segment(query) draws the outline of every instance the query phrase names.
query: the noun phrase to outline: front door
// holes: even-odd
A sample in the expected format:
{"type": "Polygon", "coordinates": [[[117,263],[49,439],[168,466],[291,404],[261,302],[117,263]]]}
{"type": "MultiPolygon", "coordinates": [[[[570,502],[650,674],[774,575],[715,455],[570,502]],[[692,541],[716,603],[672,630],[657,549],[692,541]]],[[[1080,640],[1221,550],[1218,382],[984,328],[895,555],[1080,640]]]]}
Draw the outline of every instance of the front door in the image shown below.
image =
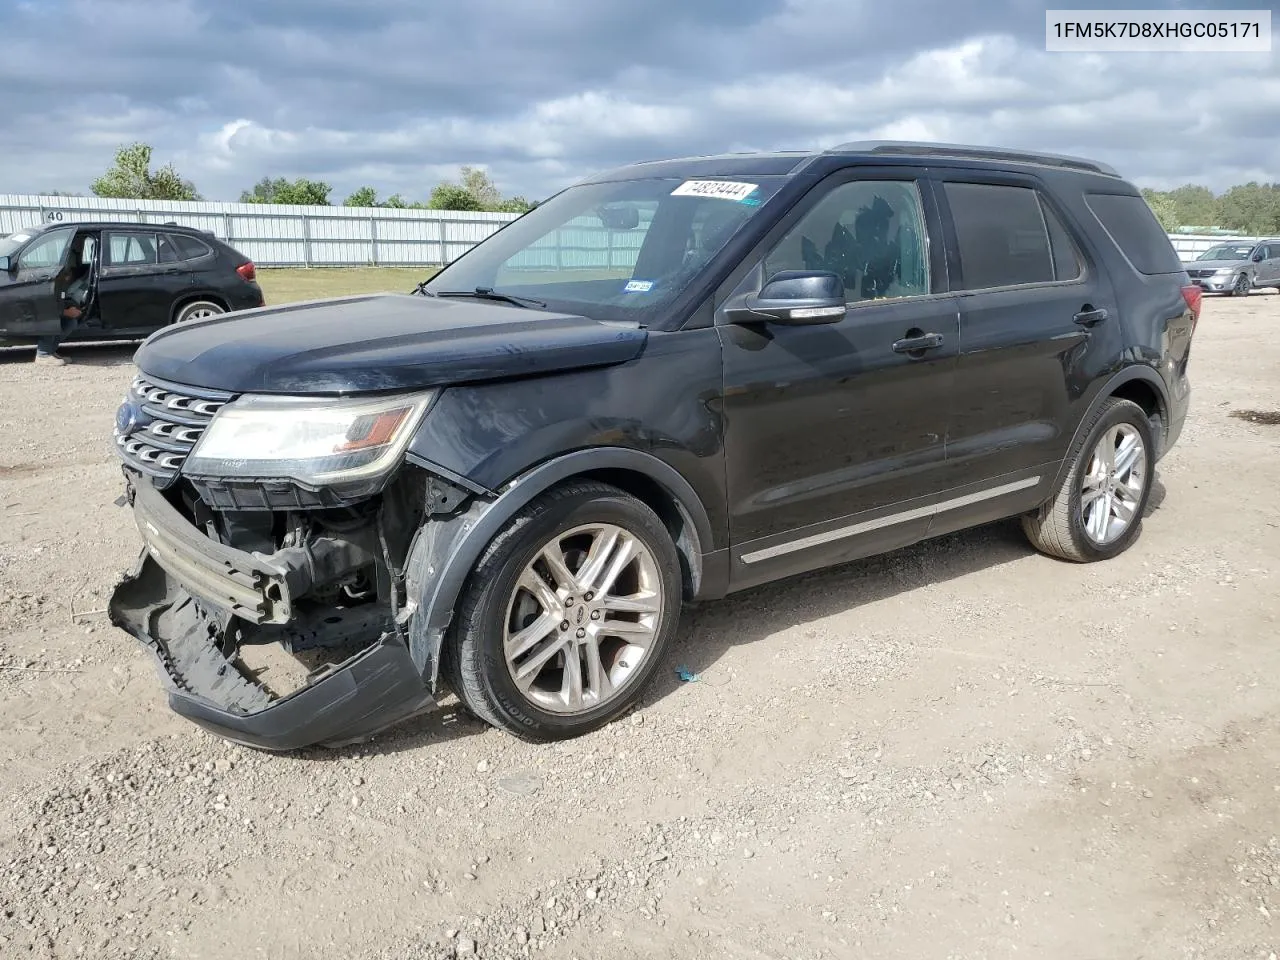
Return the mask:
{"type": "Polygon", "coordinates": [[[1274,241],[1262,246],[1261,251],[1263,258],[1257,265],[1255,287],[1275,286],[1280,290],[1280,241],[1274,241]]]}
{"type": "Polygon", "coordinates": [[[101,268],[98,285],[98,304],[104,328],[116,332],[153,330],[170,323],[174,303],[192,285],[192,275],[189,265],[182,262],[167,235],[151,230],[123,228],[102,231],[101,268]]]}
{"type": "Polygon", "coordinates": [[[936,491],[945,459],[945,433],[957,350],[958,316],[955,298],[947,294],[928,240],[936,219],[922,183],[862,167],[817,185],[769,235],[753,257],[752,267],[729,299],[755,289],[782,270],[830,270],[844,278],[849,310],[839,323],[809,326],[770,324],[734,325],[718,317],[723,352],[725,445],[735,588],[915,541],[929,526],[928,498],[936,491]],[[909,350],[903,341],[934,333],[935,347],[909,350]]]}
{"type": "Polygon", "coordinates": [[[62,325],[60,304],[55,290],[56,278],[63,265],[75,228],[69,227],[52,230],[42,234],[18,251],[8,272],[0,272],[0,335],[16,339],[36,338],[60,333],[62,325]]]}

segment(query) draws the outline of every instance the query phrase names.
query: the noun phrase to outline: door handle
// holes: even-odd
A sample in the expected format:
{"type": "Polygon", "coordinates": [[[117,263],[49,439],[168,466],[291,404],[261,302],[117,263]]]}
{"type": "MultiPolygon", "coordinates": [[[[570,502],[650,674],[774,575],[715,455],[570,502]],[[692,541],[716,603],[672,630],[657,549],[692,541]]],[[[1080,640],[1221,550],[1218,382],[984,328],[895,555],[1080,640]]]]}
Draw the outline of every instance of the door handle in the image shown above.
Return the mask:
{"type": "Polygon", "coordinates": [[[894,352],[911,354],[940,347],[944,342],[944,336],[938,333],[928,333],[905,337],[893,343],[892,348],[894,352]]]}
{"type": "Polygon", "coordinates": [[[1074,322],[1083,326],[1090,327],[1109,319],[1109,312],[1104,308],[1094,308],[1087,306],[1074,316],[1074,322]]]}

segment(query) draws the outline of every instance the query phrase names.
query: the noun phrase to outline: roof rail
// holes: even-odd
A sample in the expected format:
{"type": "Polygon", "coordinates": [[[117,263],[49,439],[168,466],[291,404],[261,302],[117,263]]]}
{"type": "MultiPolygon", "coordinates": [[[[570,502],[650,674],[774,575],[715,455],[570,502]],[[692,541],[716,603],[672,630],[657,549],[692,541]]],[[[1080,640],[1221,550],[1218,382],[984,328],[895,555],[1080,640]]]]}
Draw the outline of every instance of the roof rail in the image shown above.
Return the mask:
{"type": "Polygon", "coordinates": [[[1119,173],[1109,165],[1079,157],[992,147],[932,142],[870,140],[844,143],[828,149],[826,153],[864,153],[1002,160],[1083,170],[1113,177],[1120,177],[1119,173]]]}

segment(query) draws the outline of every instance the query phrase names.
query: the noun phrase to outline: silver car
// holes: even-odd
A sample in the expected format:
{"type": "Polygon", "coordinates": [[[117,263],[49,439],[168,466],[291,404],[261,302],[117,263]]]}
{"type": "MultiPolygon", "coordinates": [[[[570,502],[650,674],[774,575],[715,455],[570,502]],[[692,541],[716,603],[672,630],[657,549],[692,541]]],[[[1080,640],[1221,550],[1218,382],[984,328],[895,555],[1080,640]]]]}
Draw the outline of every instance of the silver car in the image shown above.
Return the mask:
{"type": "Polygon", "coordinates": [[[1206,292],[1222,293],[1235,296],[1245,296],[1254,289],[1272,287],[1280,291],[1280,239],[1268,239],[1259,241],[1228,241],[1214,246],[1192,261],[1184,262],[1189,277],[1206,292]]]}

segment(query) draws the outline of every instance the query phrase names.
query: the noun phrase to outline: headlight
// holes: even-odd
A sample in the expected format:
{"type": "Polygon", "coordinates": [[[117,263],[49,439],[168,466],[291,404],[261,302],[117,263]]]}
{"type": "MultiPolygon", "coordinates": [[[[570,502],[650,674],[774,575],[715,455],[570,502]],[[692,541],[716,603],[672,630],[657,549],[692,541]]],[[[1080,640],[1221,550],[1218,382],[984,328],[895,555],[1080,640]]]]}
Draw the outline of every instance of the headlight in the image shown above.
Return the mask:
{"type": "Polygon", "coordinates": [[[1220,268],[1215,271],[1215,276],[1225,276],[1233,273],[1235,268],[1229,267],[1224,268],[1220,268]]]}
{"type": "Polygon", "coordinates": [[[215,416],[184,465],[184,472],[198,476],[289,478],[311,485],[365,479],[387,472],[398,461],[436,392],[430,392],[373,399],[322,399],[246,395],[226,405],[215,416]]]}

